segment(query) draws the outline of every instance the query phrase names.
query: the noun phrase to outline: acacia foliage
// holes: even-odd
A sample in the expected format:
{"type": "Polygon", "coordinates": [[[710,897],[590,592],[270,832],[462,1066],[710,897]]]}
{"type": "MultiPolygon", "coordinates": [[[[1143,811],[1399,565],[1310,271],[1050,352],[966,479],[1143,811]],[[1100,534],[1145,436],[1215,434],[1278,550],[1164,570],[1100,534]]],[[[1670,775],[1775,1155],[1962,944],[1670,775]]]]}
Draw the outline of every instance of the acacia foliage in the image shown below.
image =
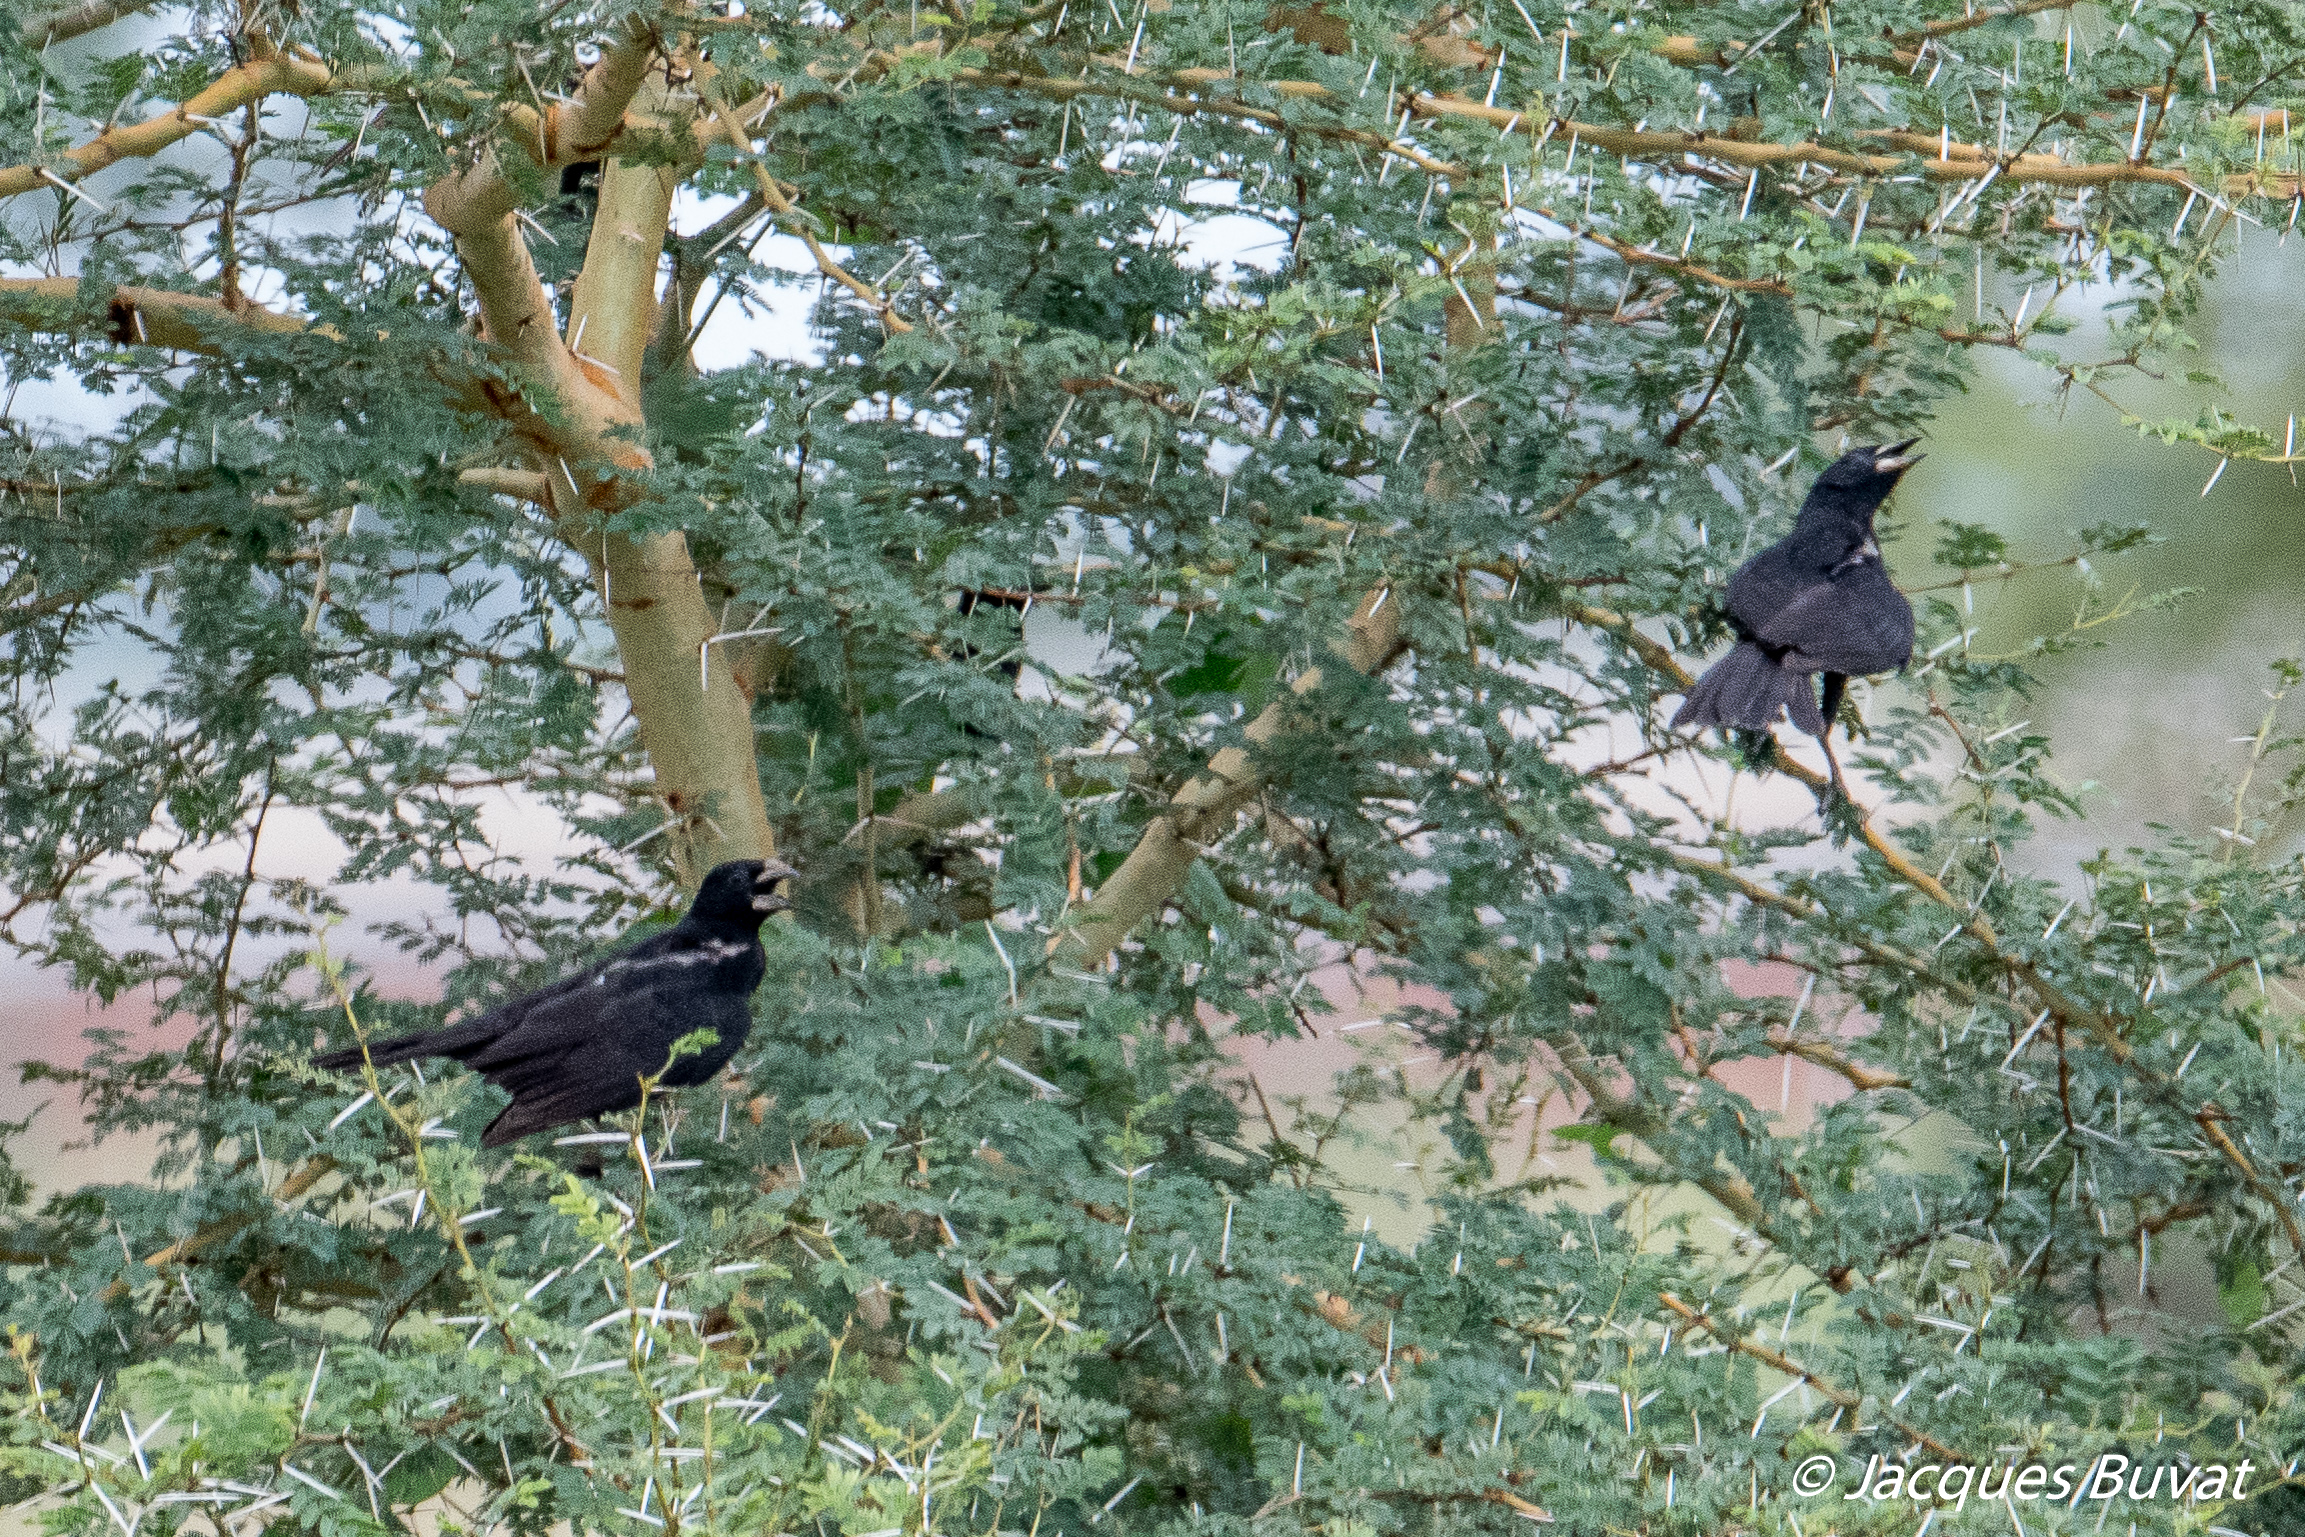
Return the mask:
{"type": "MultiPolygon", "coordinates": [[[[2288,216],[2296,185],[2286,86],[2305,56],[2289,9],[1904,6],[1243,4],[686,8],[312,1],[275,10],[197,4],[70,49],[31,29],[7,47],[6,369],[132,393],[116,430],[41,432],[11,421],[0,833],[10,944],[105,999],[152,996],[175,1033],[100,1032],[85,1066],[44,1068],[111,1129],[162,1132],[161,1179],[17,1203],[0,1291],[14,1351],[0,1464],[56,1530],[396,1526],[445,1490],[474,1528],[940,1531],[1508,1529],[1543,1514],[1571,1532],[1910,1531],[1909,1506],[1804,1505],[1788,1480],[1805,1454],[2089,1457],[2151,1439],[2203,1461],[2293,1465],[2299,1176],[2294,1020],[2271,1002],[2299,947],[2277,715],[2257,735],[2226,826],[2094,862],[2070,891],[2025,874],[2032,819],[2075,812],[2026,716],[2033,656],[2086,641],[2109,611],[2089,565],[2144,538],[2114,525],[2032,552],[1963,526],[1902,542],[1923,660],[1868,701],[1860,808],[1731,826],[1666,766],[1768,765],[1770,748],[1672,738],[1657,707],[1723,630],[1717,589],[1838,443],[1918,431],[1980,345],[2021,349],[2065,388],[2106,392],[2171,354],[2235,218],[2288,216]],[[605,465],[625,489],[592,505],[623,534],[684,533],[728,642],[699,660],[741,672],[778,846],[808,873],[732,1090],[655,1106],[629,1143],[476,1151],[491,1096],[461,1073],[352,1082],[310,1070],[310,1048],[498,996],[674,906],[644,745],[583,522],[555,510],[605,465]],[[600,192],[579,167],[522,158],[519,122],[618,43],[629,10],[662,82],[614,150],[739,210],[672,247],[634,426],[571,467],[550,385],[468,321],[502,275],[425,220],[416,199],[495,144],[559,331],[600,192]],[[1411,985],[1440,1086],[1353,1074],[1329,1118],[1245,1090],[1227,1042],[1317,1027],[1316,964],[1343,953],[1411,985]],[[791,277],[756,261],[756,142],[710,141],[718,104],[739,104],[799,228],[829,241],[810,357],[696,372],[687,345],[791,277]],[[1446,1134],[1432,1231],[1408,1249],[1354,1233],[1335,1144],[1400,1105],[1446,1134]],[[1610,1177],[1711,1202],[1684,1237],[1567,1209],[1518,1155],[1521,1100],[1563,1091],[1610,1177]],[[333,71],[205,126],[214,144],[83,176],[66,148],[270,58],[333,71]],[[327,938],[341,965],[399,943],[444,971],[442,1004],[397,1002],[310,957],[351,885],[419,880],[438,922],[327,938]],[[2083,584],[2075,629],[2010,658],[1976,652],[1963,580],[2033,563],[2083,584]],[[1128,858],[1224,747],[1254,771],[1161,886],[1128,858]],[[1796,1048],[1855,1091],[1801,1126],[1726,1088],[1718,1066],[1796,1048]],[[508,786],[569,822],[560,866],[497,855],[482,808],[508,786]],[[349,852],[321,886],[266,876],[262,834],[319,819],[349,852]],[[1023,652],[1026,595],[1102,644],[1094,669],[1067,678],[1023,652]],[[1259,261],[1212,272],[1182,237],[1220,208],[1264,231],[1259,261]],[[2223,1318],[2152,1311],[2170,1251],[2216,1270],[2223,1318]],[[2117,285],[2108,350],[2062,357],[2063,303],[2117,285]],[[1800,1000],[1735,991],[1722,965],[1765,955],[1804,972],[1800,1000]],[[1078,936],[1128,897],[1153,909],[1113,957],[1078,936]],[[1902,1152],[1921,1118],[1957,1129],[1944,1158],[1902,1152]],[[1859,1041],[1820,1029],[1855,1003],[1875,1022],[1859,1041]]],[[[2269,1472],[2246,1505],[2123,1510],[2142,1529],[2281,1530],[2297,1509],[2269,1472]]],[[[2211,412],[2162,434],[2223,455],[2272,456],[2272,438],[2211,412]]]]}

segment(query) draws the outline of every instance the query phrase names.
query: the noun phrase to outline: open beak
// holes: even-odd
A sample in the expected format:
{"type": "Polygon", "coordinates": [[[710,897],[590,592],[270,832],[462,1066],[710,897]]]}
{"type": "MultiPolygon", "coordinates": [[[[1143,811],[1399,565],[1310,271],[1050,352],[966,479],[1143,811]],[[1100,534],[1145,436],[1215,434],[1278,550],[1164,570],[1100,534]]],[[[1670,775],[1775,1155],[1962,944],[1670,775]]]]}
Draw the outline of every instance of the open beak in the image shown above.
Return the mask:
{"type": "Polygon", "coordinates": [[[1885,445],[1875,451],[1875,473],[1889,474],[1899,473],[1926,457],[1924,453],[1910,452],[1921,438],[1915,437],[1896,444],[1885,445]]]}
{"type": "Polygon", "coordinates": [[[756,913],[767,915],[790,910],[793,903],[776,891],[778,884],[795,878],[798,872],[790,866],[778,861],[768,861],[755,879],[751,905],[756,913]]]}

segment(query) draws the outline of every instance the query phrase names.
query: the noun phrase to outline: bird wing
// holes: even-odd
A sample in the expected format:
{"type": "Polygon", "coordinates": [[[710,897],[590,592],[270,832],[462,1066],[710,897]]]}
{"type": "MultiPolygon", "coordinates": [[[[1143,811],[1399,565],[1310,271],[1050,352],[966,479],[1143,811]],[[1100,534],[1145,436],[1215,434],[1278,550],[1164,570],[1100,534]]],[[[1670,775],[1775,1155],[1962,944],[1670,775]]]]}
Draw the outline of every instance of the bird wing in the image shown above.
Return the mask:
{"type": "MultiPolygon", "coordinates": [[[[680,944],[678,926],[639,944],[601,956],[596,961],[532,991],[514,997],[441,1030],[369,1043],[367,1056],[377,1067],[434,1055],[467,1062],[489,1055],[497,1043],[520,1030],[534,1010],[598,983],[604,974],[626,970],[635,962],[651,958],[680,944]]],[[[364,1055],[357,1046],[314,1057],[314,1065],[333,1070],[357,1070],[364,1055]]]]}
{"type": "Polygon", "coordinates": [[[471,1061],[476,1050],[485,1055],[486,1044],[517,1032],[534,1012],[545,1005],[597,984],[603,975],[630,965],[634,960],[645,956],[666,937],[660,934],[639,945],[609,953],[559,979],[507,1000],[442,1034],[454,1034],[463,1050],[437,1053],[471,1061]]]}
{"type": "Polygon", "coordinates": [[[636,980],[604,975],[593,984],[537,1002],[516,1027],[465,1061],[531,1111],[551,1111],[556,1122],[628,1107],[638,1101],[638,1079],[663,1071],[670,1043],[680,1032],[680,1001],[673,977],[645,976],[636,980]]]}
{"type": "Polygon", "coordinates": [[[519,1019],[486,1046],[464,1058],[470,1066],[493,1075],[497,1069],[525,1060],[579,1054],[615,1053],[636,1003],[646,1005],[649,988],[642,978],[601,968],[583,979],[584,985],[560,990],[549,996],[529,1000],[519,1019]]]}
{"type": "Polygon", "coordinates": [[[1757,637],[1816,580],[1816,572],[1796,568],[1782,543],[1759,552],[1732,575],[1725,595],[1727,610],[1743,632],[1757,637]]]}
{"type": "Polygon", "coordinates": [[[471,1062],[490,1082],[512,1094],[512,1102],[487,1129],[482,1145],[494,1147],[551,1127],[632,1108],[641,1102],[640,1079],[658,1076],[667,1088],[703,1083],[739,1049],[750,1027],[749,1008],[743,996],[709,989],[657,969],[641,981],[565,994],[540,1006],[523,1027],[471,1062]],[[673,1043],[697,1028],[716,1028],[721,1042],[667,1068],[673,1043]]]}
{"type": "Polygon", "coordinates": [[[571,1074],[629,1084],[635,1074],[662,1073],[672,1043],[711,1014],[715,966],[728,959],[728,944],[707,939],[700,943],[667,945],[668,934],[614,957],[565,982],[521,1001],[521,1015],[491,1042],[463,1058],[469,1065],[519,1092],[504,1074],[523,1076],[538,1069],[523,1064],[566,1064],[571,1074]]]}
{"type": "Polygon", "coordinates": [[[1766,646],[1784,648],[1782,665],[1798,671],[1829,671],[1861,676],[1903,668],[1910,660],[1915,630],[1911,605],[1894,586],[1877,556],[1852,556],[1830,578],[1807,587],[1756,629],[1756,637],[1766,646]]]}

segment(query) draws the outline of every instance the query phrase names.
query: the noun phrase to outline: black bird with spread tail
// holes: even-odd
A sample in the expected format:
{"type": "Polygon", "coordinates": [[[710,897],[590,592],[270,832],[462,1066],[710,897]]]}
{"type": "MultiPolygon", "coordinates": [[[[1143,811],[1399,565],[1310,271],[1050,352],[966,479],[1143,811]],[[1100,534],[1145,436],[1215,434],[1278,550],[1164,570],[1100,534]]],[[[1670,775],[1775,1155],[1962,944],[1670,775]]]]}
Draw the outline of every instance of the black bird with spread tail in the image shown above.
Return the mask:
{"type": "MultiPolygon", "coordinates": [[[[742,1048],[751,1027],[750,997],[764,978],[767,963],[759,932],[764,919],[792,906],[775,888],[797,872],[775,861],[741,860],[720,864],[707,874],[688,913],[669,930],[603,958],[575,974],[446,1029],[366,1045],[366,1060],[380,1067],[426,1057],[449,1057],[474,1069],[513,1098],[482,1134],[482,1146],[494,1147],[538,1131],[635,1107],[642,1102],[641,1079],[655,1077],[667,1088],[706,1083],[742,1048]],[[717,1032],[717,1043],[667,1066],[674,1043],[700,1028],[717,1032]]],[[[365,1051],[358,1045],[314,1058],[316,1066],[336,1071],[358,1070],[365,1051]]]]}
{"type": "Polygon", "coordinates": [[[1886,573],[1874,531],[1874,517],[1906,469],[1923,457],[1909,441],[1858,448],[1844,454],[1817,477],[1790,535],[1749,559],[1729,580],[1726,607],[1739,643],[1694,684],[1672,725],[1766,730],[1788,713],[1793,725],[1824,742],[1850,677],[1903,669],[1910,661],[1915,632],[1913,610],[1886,573]],[[1821,706],[1811,675],[1824,675],[1821,706]]]}

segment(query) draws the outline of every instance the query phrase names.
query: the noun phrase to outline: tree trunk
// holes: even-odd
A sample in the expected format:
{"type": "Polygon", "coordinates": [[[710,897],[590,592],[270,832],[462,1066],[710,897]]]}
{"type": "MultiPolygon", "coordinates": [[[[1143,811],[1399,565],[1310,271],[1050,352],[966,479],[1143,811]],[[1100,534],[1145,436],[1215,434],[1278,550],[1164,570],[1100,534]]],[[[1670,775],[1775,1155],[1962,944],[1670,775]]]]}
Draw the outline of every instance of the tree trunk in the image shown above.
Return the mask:
{"type": "MultiPolygon", "coordinates": [[[[661,799],[671,816],[669,848],[680,882],[690,890],[721,861],[773,855],[774,839],[759,784],[749,703],[727,658],[710,656],[706,643],[718,630],[684,536],[677,532],[632,537],[603,527],[607,517],[638,499],[634,477],[653,465],[640,441],[642,364],[659,308],[656,288],[677,174],[673,167],[608,158],[602,166],[598,205],[564,340],[494,170],[483,166],[436,189],[427,206],[452,234],[481,303],[486,336],[510,354],[548,405],[501,404],[546,481],[559,533],[587,561],[602,592],[632,708],[661,799]]],[[[612,52],[595,71],[603,94],[631,88],[642,107],[661,105],[666,86],[662,65],[649,66],[643,81],[629,53],[612,52]]]]}

